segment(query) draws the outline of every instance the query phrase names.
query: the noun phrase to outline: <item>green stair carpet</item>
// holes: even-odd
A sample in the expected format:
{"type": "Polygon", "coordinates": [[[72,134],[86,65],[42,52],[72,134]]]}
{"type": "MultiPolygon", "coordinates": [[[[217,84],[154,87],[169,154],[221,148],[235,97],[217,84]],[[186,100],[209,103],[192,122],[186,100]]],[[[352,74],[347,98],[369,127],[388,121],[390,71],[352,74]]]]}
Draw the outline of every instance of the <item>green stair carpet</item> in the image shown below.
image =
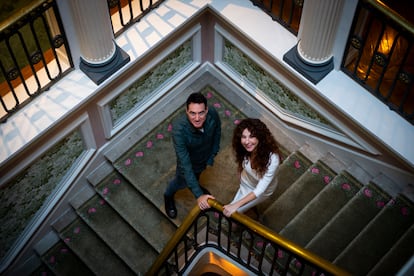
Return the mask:
{"type": "Polygon", "coordinates": [[[61,238],[71,250],[73,250],[95,274],[104,276],[106,275],[110,276],[115,274],[120,275],[134,275],[134,273],[114,252],[110,247],[106,244],[79,218],[77,218],[65,229],[59,233],[61,238]]]}
{"type": "Polygon", "coordinates": [[[48,269],[42,269],[35,272],[34,274],[43,275],[47,273],[46,275],[93,275],[92,271],[88,268],[78,256],[73,253],[63,241],[61,241],[56,244],[45,254],[41,257],[43,262],[43,263],[47,265],[48,269]]]}
{"type": "MultiPolygon", "coordinates": [[[[385,204],[390,198],[380,189],[374,185],[369,185],[361,188],[358,192],[329,222],[325,227],[321,229],[318,233],[306,246],[307,249],[315,253],[328,260],[333,261],[372,219],[378,214],[385,204]]],[[[332,201],[334,204],[335,200],[333,197],[332,201]]]]}
{"type": "Polygon", "coordinates": [[[367,275],[393,275],[397,274],[400,268],[408,261],[410,257],[414,255],[414,246],[413,248],[414,240],[414,223],[399,240],[393,246],[372,269],[367,275]]]}
{"type": "Polygon", "coordinates": [[[275,180],[273,180],[278,182],[275,190],[269,199],[262,203],[258,207],[259,213],[264,213],[267,208],[269,207],[272,202],[276,201],[277,198],[286,191],[286,189],[300,177],[312,164],[310,160],[309,160],[299,152],[294,152],[286,157],[282,162],[276,172],[275,180]]]}
{"type": "Polygon", "coordinates": [[[156,250],[156,252],[160,252],[164,247],[170,238],[176,230],[175,225],[165,218],[165,217],[160,210],[134,188],[129,182],[116,172],[113,172],[103,181],[99,183],[96,187],[97,190],[102,196],[118,213],[126,221],[135,229],[135,231],[143,237],[152,245],[153,249],[147,249],[149,254],[156,250]],[[159,235],[158,231],[162,231],[163,235],[159,235]]]}
{"type": "Polygon", "coordinates": [[[307,203],[327,185],[332,180],[335,175],[333,171],[329,169],[326,165],[319,161],[309,169],[295,182],[274,202],[266,210],[263,215],[263,220],[264,224],[271,228],[273,231],[278,232],[298,213],[305,207],[307,203]]]}
{"type": "Polygon", "coordinates": [[[414,223],[414,205],[401,195],[393,199],[391,199],[380,212],[363,230],[335,260],[334,263],[343,267],[349,267],[350,273],[363,274],[367,274],[374,264],[378,262],[381,257],[389,250],[408,229],[414,223]]]}
{"type": "Polygon", "coordinates": [[[346,172],[343,172],[338,175],[318,194],[301,210],[299,214],[292,219],[280,232],[281,235],[295,241],[299,245],[304,247],[329,221],[361,188],[363,185],[346,172]]]}
{"type": "Polygon", "coordinates": [[[158,254],[154,249],[150,247],[147,243],[127,222],[122,219],[114,209],[108,205],[104,199],[97,195],[92,198],[80,208],[77,211],[78,214],[93,230],[121,259],[125,261],[130,268],[137,274],[148,269],[150,265],[154,262],[158,254]]]}

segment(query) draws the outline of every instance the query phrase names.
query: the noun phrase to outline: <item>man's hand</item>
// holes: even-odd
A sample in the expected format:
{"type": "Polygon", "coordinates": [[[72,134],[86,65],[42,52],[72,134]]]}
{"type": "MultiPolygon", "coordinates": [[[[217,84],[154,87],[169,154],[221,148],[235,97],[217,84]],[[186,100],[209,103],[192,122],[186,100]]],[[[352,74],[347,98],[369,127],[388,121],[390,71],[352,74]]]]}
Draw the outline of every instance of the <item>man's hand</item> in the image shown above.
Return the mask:
{"type": "Polygon", "coordinates": [[[215,197],[211,195],[204,194],[197,198],[197,202],[199,207],[201,210],[205,210],[210,208],[210,205],[209,205],[207,200],[210,198],[213,199],[215,199],[215,197]]]}

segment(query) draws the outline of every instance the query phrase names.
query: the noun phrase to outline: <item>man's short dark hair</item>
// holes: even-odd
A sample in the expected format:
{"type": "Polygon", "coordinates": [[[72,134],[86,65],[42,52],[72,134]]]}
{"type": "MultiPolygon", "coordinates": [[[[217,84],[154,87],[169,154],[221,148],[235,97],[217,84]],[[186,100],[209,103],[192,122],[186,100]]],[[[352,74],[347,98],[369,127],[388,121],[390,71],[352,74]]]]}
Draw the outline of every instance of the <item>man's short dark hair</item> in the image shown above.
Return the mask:
{"type": "Polygon", "coordinates": [[[205,107],[207,107],[207,100],[205,96],[199,92],[195,92],[195,93],[190,94],[188,98],[187,97],[186,106],[187,110],[188,108],[191,103],[195,103],[199,104],[204,103],[205,107]]]}

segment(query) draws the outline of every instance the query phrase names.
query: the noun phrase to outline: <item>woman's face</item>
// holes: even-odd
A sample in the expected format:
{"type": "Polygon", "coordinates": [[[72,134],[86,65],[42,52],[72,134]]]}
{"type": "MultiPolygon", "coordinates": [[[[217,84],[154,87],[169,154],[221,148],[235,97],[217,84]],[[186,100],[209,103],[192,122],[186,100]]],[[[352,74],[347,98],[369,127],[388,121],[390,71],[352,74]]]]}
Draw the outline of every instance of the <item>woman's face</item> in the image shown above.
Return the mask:
{"type": "Polygon", "coordinates": [[[256,148],[259,142],[257,138],[252,136],[249,130],[247,128],[243,130],[241,137],[241,143],[246,150],[246,151],[251,152],[253,152],[256,148]]]}

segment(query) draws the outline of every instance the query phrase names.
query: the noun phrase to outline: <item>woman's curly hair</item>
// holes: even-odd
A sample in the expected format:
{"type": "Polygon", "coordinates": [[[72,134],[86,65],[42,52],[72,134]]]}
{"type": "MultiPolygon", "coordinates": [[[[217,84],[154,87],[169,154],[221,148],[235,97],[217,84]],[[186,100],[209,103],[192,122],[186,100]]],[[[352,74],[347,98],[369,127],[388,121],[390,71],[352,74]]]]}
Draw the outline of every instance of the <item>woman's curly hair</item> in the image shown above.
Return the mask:
{"type": "Polygon", "coordinates": [[[256,149],[255,148],[256,153],[251,161],[253,167],[259,176],[259,177],[263,177],[269,165],[270,154],[275,153],[279,154],[279,149],[277,143],[272,134],[265,124],[261,120],[253,118],[246,118],[241,121],[236,127],[233,132],[232,145],[238,167],[239,172],[241,172],[243,168],[242,167],[243,162],[246,157],[250,156],[250,152],[247,151],[241,143],[242,132],[247,128],[253,137],[257,138],[259,142],[256,149]]]}

